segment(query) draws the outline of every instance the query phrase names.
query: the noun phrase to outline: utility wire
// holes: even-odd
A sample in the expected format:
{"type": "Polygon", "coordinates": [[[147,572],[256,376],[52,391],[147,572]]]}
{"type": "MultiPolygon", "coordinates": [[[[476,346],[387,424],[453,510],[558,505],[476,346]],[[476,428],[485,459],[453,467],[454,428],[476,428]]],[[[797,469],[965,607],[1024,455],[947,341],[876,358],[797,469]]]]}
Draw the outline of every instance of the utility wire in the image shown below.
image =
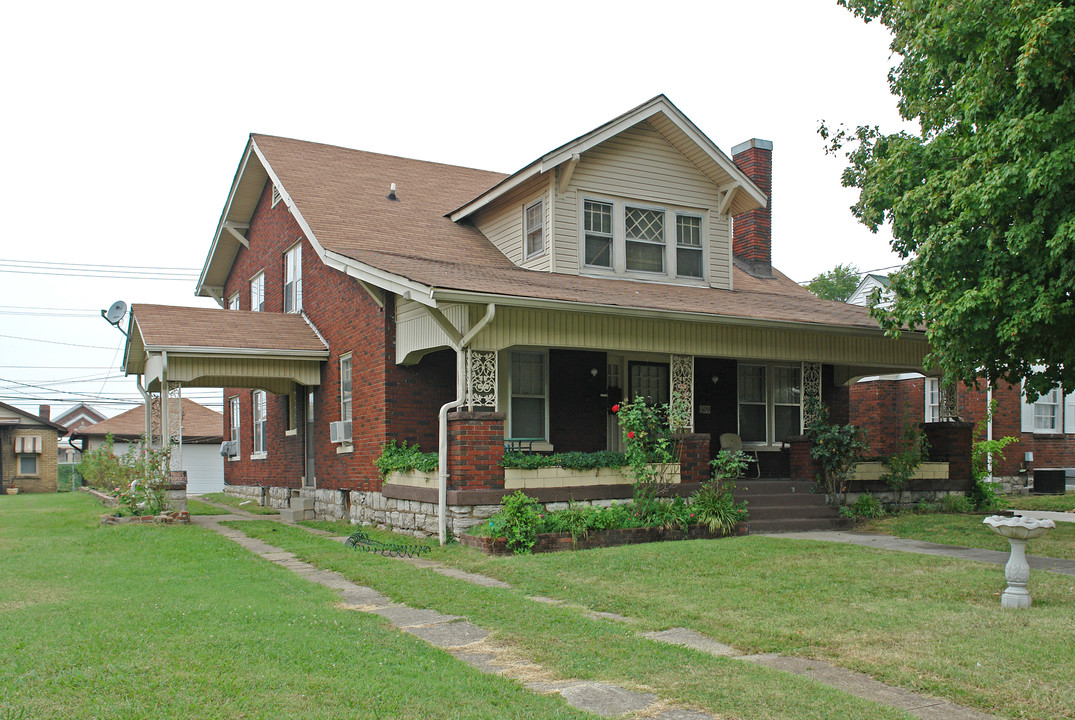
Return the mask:
{"type": "Polygon", "coordinates": [[[32,266],[57,267],[100,268],[122,270],[138,270],[187,272],[196,273],[200,272],[200,268],[178,268],[170,266],[150,266],[80,263],[30,260],[0,258],[0,263],[22,264],[32,266]]]}
{"type": "Polygon", "coordinates": [[[113,350],[113,347],[109,346],[101,346],[81,344],[71,343],[18,336],[0,334],[0,337],[21,340],[45,343],[58,345],[97,349],[108,350],[113,350]]]}

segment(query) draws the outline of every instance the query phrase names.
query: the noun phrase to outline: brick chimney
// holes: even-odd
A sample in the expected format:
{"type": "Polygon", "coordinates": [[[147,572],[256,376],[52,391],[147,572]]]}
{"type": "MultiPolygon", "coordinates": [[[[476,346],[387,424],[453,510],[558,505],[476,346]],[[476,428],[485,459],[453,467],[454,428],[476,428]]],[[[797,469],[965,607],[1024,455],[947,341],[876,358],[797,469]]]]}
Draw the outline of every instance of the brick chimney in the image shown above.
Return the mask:
{"type": "Polygon", "coordinates": [[[773,145],[771,141],[753,138],[732,148],[732,160],[738,167],[769,199],[765,207],[733,216],[733,258],[736,265],[750,274],[759,277],[772,277],[771,253],[772,239],[771,227],[772,209],[772,151],[773,145]]]}
{"type": "Polygon", "coordinates": [[[47,421],[51,420],[50,416],[51,410],[50,405],[41,404],[39,407],[39,417],[47,421]]]}

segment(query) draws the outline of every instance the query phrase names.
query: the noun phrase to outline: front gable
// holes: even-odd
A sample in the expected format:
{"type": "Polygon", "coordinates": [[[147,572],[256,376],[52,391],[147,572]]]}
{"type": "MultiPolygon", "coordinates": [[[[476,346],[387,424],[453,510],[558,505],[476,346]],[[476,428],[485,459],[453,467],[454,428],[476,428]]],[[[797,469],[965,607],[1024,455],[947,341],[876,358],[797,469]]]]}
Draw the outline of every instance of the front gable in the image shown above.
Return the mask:
{"type": "Polygon", "coordinates": [[[449,216],[456,222],[471,221],[516,267],[574,275],[622,277],[648,281],[704,285],[727,289],[732,287],[731,216],[765,206],[767,198],[749,178],[662,95],[554,151],[506,179],[449,216]],[[607,250],[600,250],[602,232],[587,238],[586,203],[601,217],[607,250]],[[649,232],[645,238],[630,237],[641,228],[649,232]]]}

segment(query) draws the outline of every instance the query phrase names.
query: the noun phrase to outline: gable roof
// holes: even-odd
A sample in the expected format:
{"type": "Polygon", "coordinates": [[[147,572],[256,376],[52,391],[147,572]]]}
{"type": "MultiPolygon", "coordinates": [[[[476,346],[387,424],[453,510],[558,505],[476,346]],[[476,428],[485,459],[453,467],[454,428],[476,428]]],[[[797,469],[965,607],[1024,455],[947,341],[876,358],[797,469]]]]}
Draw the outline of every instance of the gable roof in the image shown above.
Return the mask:
{"type": "MultiPolygon", "coordinates": [[[[220,442],[223,435],[223,415],[193,401],[184,397],[181,402],[183,443],[205,443],[220,442]]],[[[145,432],[145,406],[136,406],[128,411],[73,432],[72,437],[104,438],[110,432],[116,440],[138,440],[145,432]]]]}
{"type": "Polygon", "coordinates": [[[81,419],[85,419],[92,424],[103,420],[107,417],[92,407],[84,403],[79,403],[66,411],[53,418],[53,421],[65,427],[69,427],[77,422],[81,419]]]}
{"type": "Polygon", "coordinates": [[[734,187],[745,191],[734,195],[728,210],[729,214],[737,214],[765,206],[767,202],[765,194],[699,129],[665,96],[661,94],[585,134],[549,152],[451,213],[451,220],[459,221],[488,205],[530,178],[553,169],[572,158],[646,120],[674,146],[682,152],[724,193],[734,187]]]}
{"type": "Polygon", "coordinates": [[[22,420],[28,421],[29,425],[39,425],[52,428],[63,434],[66,430],[63,426],[57,423],[43,418],[3,402],[0,402],[0,425],[9,425],[4,419],[14,419],[19,421],[18,424],[23,424],[22,420]]]}

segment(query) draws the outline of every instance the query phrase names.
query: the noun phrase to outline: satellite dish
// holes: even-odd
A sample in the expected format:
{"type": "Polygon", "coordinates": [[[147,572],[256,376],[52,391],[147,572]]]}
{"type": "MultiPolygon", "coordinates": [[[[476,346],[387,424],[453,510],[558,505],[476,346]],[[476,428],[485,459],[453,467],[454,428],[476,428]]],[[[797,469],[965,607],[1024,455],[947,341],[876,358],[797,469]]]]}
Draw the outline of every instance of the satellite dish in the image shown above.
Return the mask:
{"type": "Polygon", "coordinates": [[[125,302],[120,300],[112,304],[110,308],[104,313],[105,319],[111,324],[118,327],[119,324],[127,313],[127,306],[125,302]]]}

